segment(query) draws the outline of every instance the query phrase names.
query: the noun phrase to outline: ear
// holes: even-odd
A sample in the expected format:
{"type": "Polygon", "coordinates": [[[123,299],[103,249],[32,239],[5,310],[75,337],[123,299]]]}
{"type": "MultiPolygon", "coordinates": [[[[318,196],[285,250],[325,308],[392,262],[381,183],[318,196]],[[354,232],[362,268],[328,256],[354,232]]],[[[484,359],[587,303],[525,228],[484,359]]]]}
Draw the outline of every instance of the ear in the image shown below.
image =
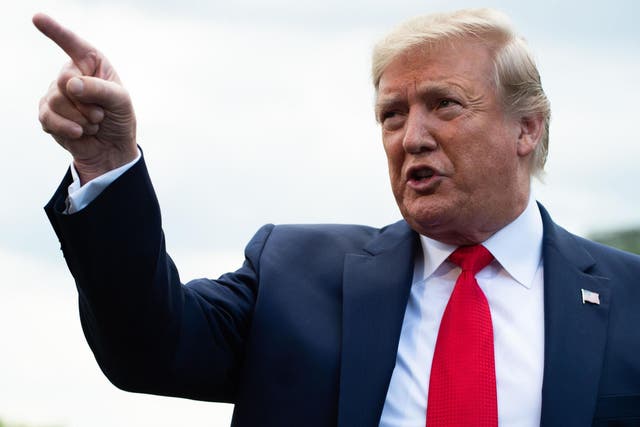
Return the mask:
{"type": "Polygon", "coordinates": [[[520,133],[517,142],[517,152],[520,157],[525,157],[532,153],[540,142],[543,131],[543,118],[541,114],[534,114],[536,115],[525,116],[521,117],[519,122],[520,128],[520,133]]]}

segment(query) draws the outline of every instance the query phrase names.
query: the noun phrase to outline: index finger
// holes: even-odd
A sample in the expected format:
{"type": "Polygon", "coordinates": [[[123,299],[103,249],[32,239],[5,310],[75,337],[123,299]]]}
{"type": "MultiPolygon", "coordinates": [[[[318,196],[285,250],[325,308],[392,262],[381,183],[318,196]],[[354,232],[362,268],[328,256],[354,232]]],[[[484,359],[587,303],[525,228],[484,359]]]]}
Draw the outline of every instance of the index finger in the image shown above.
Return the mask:
{"type": "Polygon", "coordinates": [[[95,60],[92,59],[97,51],[93,46],[59,23],[47,15],[42,13],[38,13],[33,16],[32,21],[36,28],[60,47],[66,53],[85,75],[93,75],[95,68],[95,60]]]}

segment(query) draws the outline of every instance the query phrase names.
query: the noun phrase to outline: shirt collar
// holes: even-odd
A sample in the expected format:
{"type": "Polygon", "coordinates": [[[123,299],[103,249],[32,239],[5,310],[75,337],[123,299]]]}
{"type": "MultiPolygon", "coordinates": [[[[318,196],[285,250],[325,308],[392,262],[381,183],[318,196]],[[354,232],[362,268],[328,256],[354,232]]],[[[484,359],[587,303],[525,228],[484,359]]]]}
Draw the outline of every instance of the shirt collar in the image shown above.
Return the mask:
{"type": "MultiPolygon", "coordinates": [[[[527,289],[531,287],[537,269],[541,261],[542,251],[543,226],[541,216],[534,198],[531,194],[526,208],[514,221],[501,229],[489,238],[483,244],[506,271],[515,280],[527,289]]],[[[422,279],[429,278],[457,247],[434,240],[420,234],[423,256],[422,262],[423,268],[422,279]]]]}

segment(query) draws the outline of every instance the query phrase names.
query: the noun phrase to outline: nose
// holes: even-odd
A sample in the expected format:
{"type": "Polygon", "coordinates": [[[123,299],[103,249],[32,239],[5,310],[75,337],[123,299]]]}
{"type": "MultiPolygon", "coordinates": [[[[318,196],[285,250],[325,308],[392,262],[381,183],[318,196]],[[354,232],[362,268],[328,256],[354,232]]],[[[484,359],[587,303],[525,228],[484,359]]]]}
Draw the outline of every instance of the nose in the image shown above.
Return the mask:
{"type": "Polygon", "coordinates": [[[403,141],[403,147],[406,153],[417,154],[424,152],[437,149],[437,143],[433,135],[430,131],[429,121],[429,117],[427,109],[421,106],[414,106],[409,112],[405,125],[405,131],[403,141]]]}

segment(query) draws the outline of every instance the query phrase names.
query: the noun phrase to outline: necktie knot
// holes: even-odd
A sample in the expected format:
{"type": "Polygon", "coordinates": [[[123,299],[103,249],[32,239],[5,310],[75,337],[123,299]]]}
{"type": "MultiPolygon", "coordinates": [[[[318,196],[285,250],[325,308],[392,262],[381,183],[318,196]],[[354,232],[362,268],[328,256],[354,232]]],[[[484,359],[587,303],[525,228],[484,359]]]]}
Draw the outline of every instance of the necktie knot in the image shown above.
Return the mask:
{"type": "Polygon", "coordinates": [[[475,245],[471,246],[462,246],[457,249],[450,255],[449,260],[460,267],[464,271],[470,271],[475,277],[475,274],[487,266],[494,258],[492,254],[482,245],[475,245]]]}
{"type": "Polygon", "coordinates": [[[475,277],[476,273],[489,264],[493,258],[490,252],[481,245],[460,247],[448,258],[463,269],[457,279],[441,321],[434,351],[430,374],[426,420],[426,427],[498,427],[497,389],[496,385],[493,329],[490,308],[486,297],[479,286],[475,277]]]}

